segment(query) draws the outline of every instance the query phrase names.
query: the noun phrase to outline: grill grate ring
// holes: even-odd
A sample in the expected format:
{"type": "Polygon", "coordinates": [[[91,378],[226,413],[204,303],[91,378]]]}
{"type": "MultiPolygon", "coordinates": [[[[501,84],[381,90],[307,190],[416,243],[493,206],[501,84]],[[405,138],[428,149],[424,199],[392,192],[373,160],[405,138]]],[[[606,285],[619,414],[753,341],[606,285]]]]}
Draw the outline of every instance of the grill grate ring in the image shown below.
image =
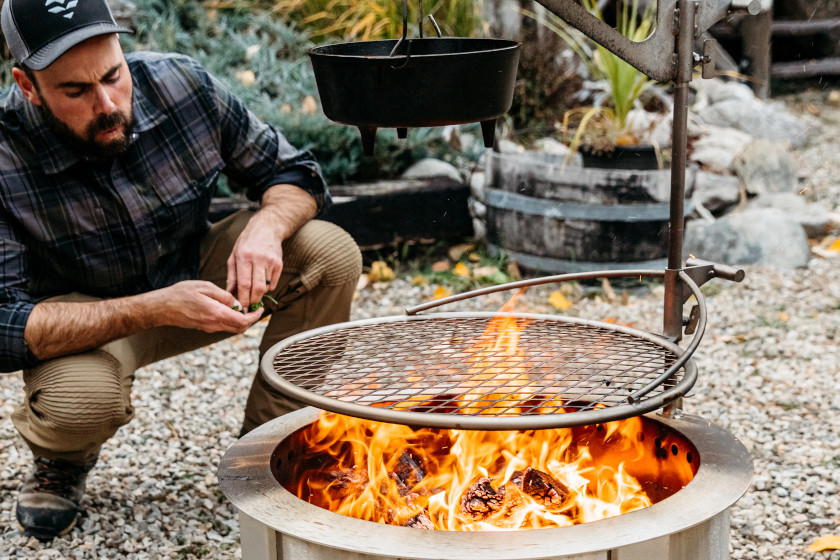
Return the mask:
{"type": "Polygon", "coordinates": [[[690,361],[674,369],[683,352],[679,347],[656,336],[624,326],[548,315],[505,313],[436,313],[428,315],[389,317],[344,323],[301,333],[275,345],[263,358],[262,371],[269,383],[289,397],[326,410],[374,420],[438,427],[474,429],[519,429],[581,425],[629,417],[659,408],[688,391],[696,379],[696,370],[690,361]],[[502,322],[517,326],[518,334],[499,335],[502,322]],[[631,398],[642,391],[644,399],[631,398]]]}

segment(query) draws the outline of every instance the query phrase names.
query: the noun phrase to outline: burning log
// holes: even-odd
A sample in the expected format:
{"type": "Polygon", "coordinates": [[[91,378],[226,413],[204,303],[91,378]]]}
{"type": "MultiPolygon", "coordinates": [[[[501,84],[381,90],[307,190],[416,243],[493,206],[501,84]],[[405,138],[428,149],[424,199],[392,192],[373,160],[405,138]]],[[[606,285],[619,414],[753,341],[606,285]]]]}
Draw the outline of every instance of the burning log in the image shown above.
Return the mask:
{"type": "Polygon", "coordinates": [[[404,450],[398,459],[394,469],[390,474],[390,478],[396,482],[398,490],[400,496],[404,497],[408,495],[411,491],[426,475],[421,463],[415,459],[411,453],[404,450]]]}
{"type": "Polygon", "coordinates": [[[407,520],[402,526],[426,530],[434,530],[434,526],[433,523],[429,517],[425,512],[421,512],[407,520]]]}
{"type": "Polygon", "coordinates": [[[536,501],[549,509],[557,509],[563,506],[572,496],[568,488],[552,476],[544,472],[528,467],[524,472],[516,471],[510,480],[521,488],[523,492],[531,497],[536,501]],[[514,482],[514,478],[518,479],[519,483],[514,482]],[[515,476],[518,474],[522,475],[519,477],[515,476]]]}
{"type": "Polygon", "coordinates": [[[461,512],[477,520],[483,519],[501,510],[504,504],[505,498],[505,486],[500,487],[498,491],[492,487],[490,478],[483,477],[470,486],[466,492],[462,495],[460,503],[461,512]]]}

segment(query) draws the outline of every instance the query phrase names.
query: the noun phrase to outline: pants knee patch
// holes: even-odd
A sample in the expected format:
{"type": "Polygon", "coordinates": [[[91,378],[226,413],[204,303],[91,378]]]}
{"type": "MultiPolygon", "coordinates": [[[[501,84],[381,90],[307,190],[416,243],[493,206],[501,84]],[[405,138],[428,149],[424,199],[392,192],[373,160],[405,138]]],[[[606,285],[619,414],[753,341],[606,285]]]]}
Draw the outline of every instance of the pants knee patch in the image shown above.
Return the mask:
{"type": "Polygon", "coordinates": [[[43,425],[67,433],[82,434],[96,432],[126,423],[133,414],[127,392],[123,386],[123,372],[118,360],[106,352],[95,351],[88,353],[54,359],[26,372],[25,378],[26,386],[27,406],[43,425]]]}

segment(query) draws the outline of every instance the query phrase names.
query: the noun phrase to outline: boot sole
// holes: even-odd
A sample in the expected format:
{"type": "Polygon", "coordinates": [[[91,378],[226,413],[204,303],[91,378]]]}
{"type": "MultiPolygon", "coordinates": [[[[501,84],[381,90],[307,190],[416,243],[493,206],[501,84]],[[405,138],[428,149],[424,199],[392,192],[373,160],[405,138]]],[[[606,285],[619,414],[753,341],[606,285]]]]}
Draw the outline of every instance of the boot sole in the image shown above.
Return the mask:
{"type": "Polygon", "coordinates": [[[29,536],[34,537],[40,541],[45,542],[57,537],[66,535],[75,528],[78,520],[78,514],[69,525],[65,528],[60,531],[56,534],[52,536],[46,536],[40,535],[33,533],[28,532],[20,523],[17,524],[20,531],[29,536]]]}

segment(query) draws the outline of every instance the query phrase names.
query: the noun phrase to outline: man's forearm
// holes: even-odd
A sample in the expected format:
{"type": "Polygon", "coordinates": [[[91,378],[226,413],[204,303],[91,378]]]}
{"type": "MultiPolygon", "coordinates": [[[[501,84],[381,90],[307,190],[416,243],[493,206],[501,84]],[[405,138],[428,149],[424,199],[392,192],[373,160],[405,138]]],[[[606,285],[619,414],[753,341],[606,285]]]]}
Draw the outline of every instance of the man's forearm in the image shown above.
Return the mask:
{"type": "Polygon", "coordinates": [[[154,325],[150,314],[143,310],[142,295],[124,298],[87,302],[41,302],[34,307],[27,322],[24,336],[30,351],[41,360],[77,353],[99,347],[106,343],[138,332],[154,325]]]}
{"type": "Polygon", "coordinates": [[[274,221],[279,235],[285,240],[302,226],[317,215],[317,205],[312,196],[302,189],[293,185],[276,185],[269,188],[263,195],[259,213],[270,214],[274,221]]]}

